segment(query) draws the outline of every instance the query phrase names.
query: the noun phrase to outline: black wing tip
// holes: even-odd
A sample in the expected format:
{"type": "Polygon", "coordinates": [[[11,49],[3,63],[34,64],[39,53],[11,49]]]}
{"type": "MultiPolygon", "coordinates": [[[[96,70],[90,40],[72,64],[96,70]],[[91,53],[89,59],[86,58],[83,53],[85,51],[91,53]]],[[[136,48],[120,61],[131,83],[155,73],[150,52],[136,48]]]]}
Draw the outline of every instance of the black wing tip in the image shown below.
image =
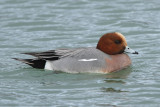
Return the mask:
{"type": "Polygon", "coordinates": [[[37,53],[33,52],[26,52],[24,53],[20,53],[23,54],[35,56],[37,53]]]}
{"type": "Polygon", "coordinates": [[[48,50],[50,51],[40,52],[30,52],[20,53],[23,54],[30,55],[39,59],[46,60],[58,60],[59,59],[61,55],[57,55],[55,51],[56,50],[48,50]]]}

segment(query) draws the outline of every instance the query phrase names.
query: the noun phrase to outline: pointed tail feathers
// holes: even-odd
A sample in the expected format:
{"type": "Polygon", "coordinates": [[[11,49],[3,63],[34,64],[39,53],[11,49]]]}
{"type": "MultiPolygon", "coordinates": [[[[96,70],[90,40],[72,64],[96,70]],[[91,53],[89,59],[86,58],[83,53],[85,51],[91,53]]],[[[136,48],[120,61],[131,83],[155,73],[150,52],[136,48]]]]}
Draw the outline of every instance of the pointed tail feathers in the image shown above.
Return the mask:
{"type": "Polygon", "coordinates": [[[34,68],[44,69],[46,62],[45,60],[39,59],[25,59],[13,58],[14,59],[29,65],[33,67],[34,68]]]}

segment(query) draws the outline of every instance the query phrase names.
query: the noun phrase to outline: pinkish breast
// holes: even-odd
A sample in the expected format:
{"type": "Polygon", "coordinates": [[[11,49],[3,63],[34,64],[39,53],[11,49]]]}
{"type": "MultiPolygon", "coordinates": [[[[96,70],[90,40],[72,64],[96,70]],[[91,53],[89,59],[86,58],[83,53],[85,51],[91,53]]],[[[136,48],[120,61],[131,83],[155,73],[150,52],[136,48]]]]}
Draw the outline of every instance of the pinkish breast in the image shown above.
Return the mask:
{"type": "Polygon", "coordinates": [[[130,65],[131,65],[131,61],[130,57],[126,54],[119,54],[115,55],[110,55],[111,58],[107,58],[105,59],[107,66],[107,67],[104,71],[105,73],[109,73],[112,72],[117,71],[126,67],[130,65]]]}

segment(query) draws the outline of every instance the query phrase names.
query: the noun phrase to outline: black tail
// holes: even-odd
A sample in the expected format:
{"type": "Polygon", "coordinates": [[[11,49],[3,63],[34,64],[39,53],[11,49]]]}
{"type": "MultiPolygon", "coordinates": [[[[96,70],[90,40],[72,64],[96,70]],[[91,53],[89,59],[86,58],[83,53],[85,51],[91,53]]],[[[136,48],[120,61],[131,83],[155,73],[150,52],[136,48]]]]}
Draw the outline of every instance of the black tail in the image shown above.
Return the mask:
{"type": "Polygon", "coordinates": [[[12,58],[19,61],[20,61],[33,67],[34,68],[44,69],[46,61],[42,59],[24,59],[12,58]]]}

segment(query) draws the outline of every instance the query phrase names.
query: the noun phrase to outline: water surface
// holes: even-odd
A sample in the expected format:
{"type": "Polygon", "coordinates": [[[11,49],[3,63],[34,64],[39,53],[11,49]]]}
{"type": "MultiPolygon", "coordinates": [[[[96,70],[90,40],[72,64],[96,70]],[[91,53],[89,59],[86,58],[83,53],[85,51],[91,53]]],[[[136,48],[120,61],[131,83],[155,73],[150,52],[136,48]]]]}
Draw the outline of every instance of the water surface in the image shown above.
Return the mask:
{"type": "Polygon", "coordinates": [[[160,35],[160,13],[159,0],[146,1],[142,0],[132,0],[128,1],[124,0],[119,0],[109,1],[103,0],[99,1],[95,0],[83,0],[79,1],[71,0],[12,0],[1,0],[0,5],[0,62],[0,106],[60,106],[58,107],[67,106],[77,106],[81,107],[90,106],[100,107],[113,106],[159,106],[160,104],[160,71],[159,73],[160,66],[160,35]],[[120,32],[125,35],[129,46],[141,53],[138,55],[130,55],[133,64],[129,67],[118,72],[104,75],[105,74],[78,74],[56,73],[32,68],[26,65],[10,59],[14,57],[30,58],[30,56],[21,55],[20,52],[43,51],[52,49],[63,48],[91,47],[95,47],[100,36],[108,32],[120,32]]]}

